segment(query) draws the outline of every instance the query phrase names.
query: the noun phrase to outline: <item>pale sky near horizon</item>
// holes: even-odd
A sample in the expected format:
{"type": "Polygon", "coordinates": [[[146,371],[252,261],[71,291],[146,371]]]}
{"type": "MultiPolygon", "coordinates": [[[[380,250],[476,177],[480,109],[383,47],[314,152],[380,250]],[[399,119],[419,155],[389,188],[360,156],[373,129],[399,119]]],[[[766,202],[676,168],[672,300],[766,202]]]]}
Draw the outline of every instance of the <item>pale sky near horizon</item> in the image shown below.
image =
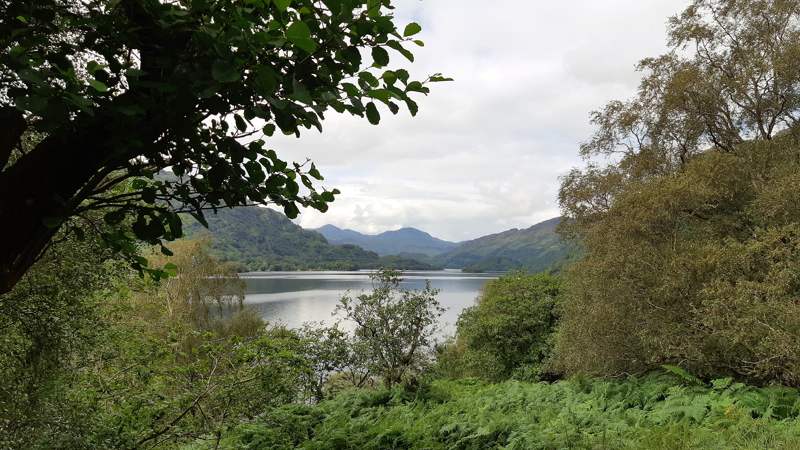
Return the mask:
{"type": "MultiPolygon", "coordinates": [[[[583,164],[577,154],[579,144],[590,136],[589,112],[610,100],[629,98],[635,91],[640,76],[633,68],[639,59],[666,51],[666,20],[686,7],[688,0],[588,0],[558,1],[396,0],[399,28],[413,19],[424,27],[418,37],[426,42],[425,48],[413,47],[417,61],[407,69],[419,79],[437,71],[454,78],[455,82],[432,84],[430,95],[417,97],[420,113],[412,119],[406,110],[394,116],[383,109],[381,125],[373,126],[363,119],[330,114],[323,124],[323,134],[309,129],[300,138],[280,137],[269,142],[282,157],[300,161],[310,157],[326,178],[323,185],[343,191],[326,214],[304,209],[296,222],[306,228],[315,228],[328,223],[370,234],[411,225],[443,239],[461,241],[512,228],[524,228],[559,214],[557,201],[558,177],[583,164]]],[[[391,68],[403,58],[393,52],[391,68]]]]}

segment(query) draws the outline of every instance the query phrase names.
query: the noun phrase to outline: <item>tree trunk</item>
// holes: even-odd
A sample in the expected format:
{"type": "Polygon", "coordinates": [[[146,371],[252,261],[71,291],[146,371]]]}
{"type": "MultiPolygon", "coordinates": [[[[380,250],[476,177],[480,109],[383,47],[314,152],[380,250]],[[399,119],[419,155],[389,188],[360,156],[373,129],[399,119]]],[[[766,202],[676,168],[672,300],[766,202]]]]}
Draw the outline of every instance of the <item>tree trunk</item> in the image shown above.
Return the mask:
{"type": "Polygon", "coordinates": [[[62,221],[70,215],[74,206],[75,195],[88,183],[101,167],[102,161],[97,142],[103,138],[88,131],[67,138],[57,135],[46,138],[33,150],[0,174],[0,220],[3,224],[3,236],[0,240],[0,294],[10,291],[46,248],[62,221]]]}

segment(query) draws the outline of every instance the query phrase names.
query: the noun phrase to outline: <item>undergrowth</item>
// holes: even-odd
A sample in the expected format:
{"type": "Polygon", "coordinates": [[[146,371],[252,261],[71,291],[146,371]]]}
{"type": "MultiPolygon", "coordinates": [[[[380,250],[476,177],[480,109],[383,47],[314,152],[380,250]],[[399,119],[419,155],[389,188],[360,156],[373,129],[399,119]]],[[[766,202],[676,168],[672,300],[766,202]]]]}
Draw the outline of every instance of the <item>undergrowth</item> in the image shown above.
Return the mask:
{"type": "Polygon", "coordinates": [[[723,449],[800,448],[800,398],[797,390],[780,387],[755,388],[723,378],[706,385],[664,374],[655,374],[646,377],[615,381],[576,378],[551,384],[509,381],[497,384],[488,384],[474,380],[438,380],[414,393],[399,390],[351,391],[316,406],[292,405],[274,409],[252,423],[243,424],[230,431],[220,444],[220,448],[251,449],[297,448],[310,449],[545,449],[568,448],[591,449],[624,449],[631,448],[664,449],[698,448],[723,449]]]}

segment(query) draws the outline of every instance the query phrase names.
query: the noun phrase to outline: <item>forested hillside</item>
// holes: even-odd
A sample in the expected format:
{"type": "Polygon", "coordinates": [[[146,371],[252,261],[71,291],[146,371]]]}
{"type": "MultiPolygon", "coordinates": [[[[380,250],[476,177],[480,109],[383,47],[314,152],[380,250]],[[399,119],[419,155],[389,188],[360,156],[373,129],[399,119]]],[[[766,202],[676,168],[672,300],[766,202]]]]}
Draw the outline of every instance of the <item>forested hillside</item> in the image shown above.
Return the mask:
{"type": "Polygon", "coordinates": [[[209,234],[211,238],[212,252],[223,260],[234,262],[244,271],[295,270],[353,270],[385,267],[415,270],[429,270],[436,266],[403,257],[382,258],[375,253],[354,245],[332,245],[319,233],[301,228],[281,213],[267,208],[253,207],[243,207],[232,209],[221,209],[215,214],[207,214],[208,229],[189,217],[185,217],[187,237],[209,234]]]}
{"type": "Polygon", "coordinates": [[[364,235],[351,230],[344,230],[328,225],[317,230],[306,230],[295,224],[281,213],[267,208],[245,207],[233,209],[221,209],[215,214],[207,214],[208,230],[189,216],[185,217],[187,237],[208,234],[212,237],[212,251],[222,259],[239,264],[241,270],[252,271],[283,270],[352,270],[382,267],[415,270],[429,270],[443,267],[461,269],[468,271],[504,271],[520,269],[535,272],[548,270],[563,264],[570,255],[569,247],[554,231],[560,219],[552,219],[523,230],[514,229],[457,244],[437,239],[427,233],[411,228],[406,228],[374,235],[364,235]]]}
{"type": "Polygon", "coordinates": [[[459,244],[434,237],[424,231],[408,227],[384,232],[374,235],[363,234],[353,230],[339,228],[332,225],[326,225],[316,230],[334,244],[353,244],[382,255],[417,254],[428,256],[435,256],[455,247],[459,244]]]}
{"type": "Polygon", "coordinates": [[[555,231],[561,219],[554,218],[525,229],[513,229],[460,243],[457,247],[438,256],[434,260],[440,265],[450,268],[463,268],[467,271],[505,271],[519,269],[535,272],[548,270],[563,263],[570,256],[570,248],[555,231]]]}

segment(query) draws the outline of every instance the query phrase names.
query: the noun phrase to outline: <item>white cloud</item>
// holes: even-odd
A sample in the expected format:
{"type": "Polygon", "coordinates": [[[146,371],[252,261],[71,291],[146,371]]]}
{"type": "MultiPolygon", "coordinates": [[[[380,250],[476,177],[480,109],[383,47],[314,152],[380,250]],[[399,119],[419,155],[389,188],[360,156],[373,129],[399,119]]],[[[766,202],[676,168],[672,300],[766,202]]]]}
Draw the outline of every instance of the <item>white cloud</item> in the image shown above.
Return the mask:
{"type": "Polygon", "coordinates": [[[325,215],[305,210],[297,221],[306,228],[329,223],[366,232],[378,232],[403,226],[415,226],[445,239],[462,240],[515,227],[525,227],[557,215],[558,177],[580,163],[576,146],[589,135],[588,113],[611,99],[631,96],[639,81],[634,65],[641,58],[664,52],[666,19],[684,8],[688,0],[576,0],[571,2],[446,0],[398,0],[396,13],[401,24],[413,20],[422,24],[425,47],[414,49],[417,61],[408,69],[419,78],[437,71],[453,77],[457,81],[433,85],[429,97],[419,98],[420,114],[411,119],[406,111],[395,117],[386,112],[377,128],[360,119],[332,115],[325,121],[322,135],[311,130],[298,139],[281,137],[270,143],[285,157],[300,160],[311,157],[326,177],[325,186],[338,188],[343,192],[325,215]]]}

